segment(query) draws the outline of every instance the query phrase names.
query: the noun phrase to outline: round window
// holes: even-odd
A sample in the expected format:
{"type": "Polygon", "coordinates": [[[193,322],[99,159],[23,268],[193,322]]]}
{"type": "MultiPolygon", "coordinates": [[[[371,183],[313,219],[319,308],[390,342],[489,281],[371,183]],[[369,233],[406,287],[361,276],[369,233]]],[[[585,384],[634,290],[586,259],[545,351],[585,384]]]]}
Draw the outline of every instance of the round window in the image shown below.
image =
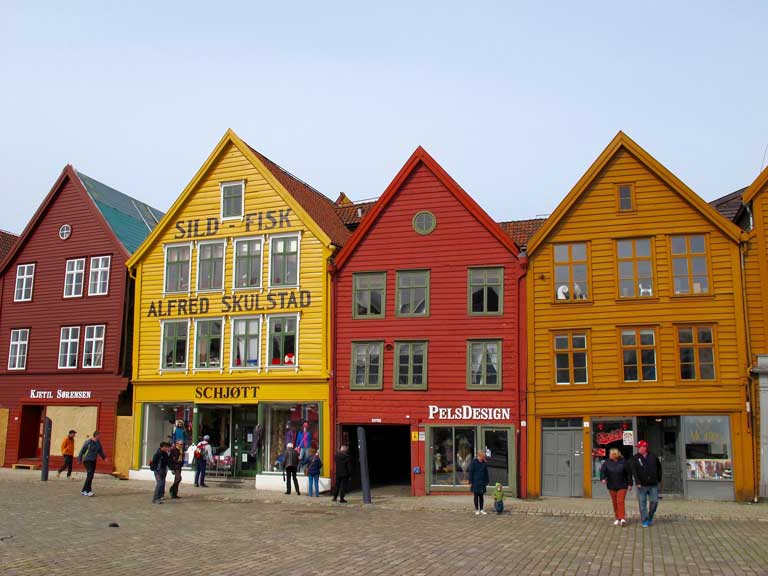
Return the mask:
{"type": "Polygon", "coordinates": [[[60,239],[65,240],[69,238],[72,230],[70,225],[68,224],[64,224],[60,227],[59,231],[59,235],[60,239]]]}
{"type": "Polygon", "coordinates": [[[415,231],[420,234],[426,235],[432,232],[436,226],[436,220],[433,214],[427,211],[421,211],[414,216],[412,225],[415,231]]]}

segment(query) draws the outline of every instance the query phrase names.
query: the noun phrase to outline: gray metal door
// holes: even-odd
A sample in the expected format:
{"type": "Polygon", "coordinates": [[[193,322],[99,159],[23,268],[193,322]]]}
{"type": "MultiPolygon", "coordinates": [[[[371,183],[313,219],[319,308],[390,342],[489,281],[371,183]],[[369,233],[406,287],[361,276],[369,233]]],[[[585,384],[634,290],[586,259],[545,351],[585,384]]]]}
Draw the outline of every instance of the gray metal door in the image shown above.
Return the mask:
{"type": "Polygon", "coordinates": [[[542,434],[542,496],[583,497],[583,437],[581,429],[543,429],[542,434]]]}

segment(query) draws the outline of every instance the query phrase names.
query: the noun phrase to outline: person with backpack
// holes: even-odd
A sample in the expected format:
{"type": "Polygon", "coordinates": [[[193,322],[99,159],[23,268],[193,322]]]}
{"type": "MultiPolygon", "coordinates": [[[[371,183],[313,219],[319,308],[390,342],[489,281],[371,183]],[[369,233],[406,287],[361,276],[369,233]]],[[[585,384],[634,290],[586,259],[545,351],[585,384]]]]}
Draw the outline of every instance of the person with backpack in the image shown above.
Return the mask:
{"type": "Polygon", "coordinates": [[[100,456],[104,462],[108,462],[102,447],[100,440],[100,431],[94,431],[92,437],[85,442],[81,448],[77,460],[83,464],[86,469],[86,478],[81,493],[84,496],[92,497],[94,494],[92,490],[92,483],[95,472],[97,457],[100,456]]]}
{"type": "Polygon", "coordinates": [[[163,441],[160,444],[158,449],[151,460],[150,465],[150,470],[154,472],[156,483],[152,503],[155,504],[161,504],[164,498],[166,479],[169,462],[170,443],[163,441]]]}
{"type": "Polygon", "coordinates": [[[208,487],[205,483],[206,468],[209,463],[213,464],[213,457],[211,448],[209,442],[211,436],[205,435],[202,441],[198,443],[194,453],[195,457],[195,476],[194,485],[197,487],[208,487]]]}

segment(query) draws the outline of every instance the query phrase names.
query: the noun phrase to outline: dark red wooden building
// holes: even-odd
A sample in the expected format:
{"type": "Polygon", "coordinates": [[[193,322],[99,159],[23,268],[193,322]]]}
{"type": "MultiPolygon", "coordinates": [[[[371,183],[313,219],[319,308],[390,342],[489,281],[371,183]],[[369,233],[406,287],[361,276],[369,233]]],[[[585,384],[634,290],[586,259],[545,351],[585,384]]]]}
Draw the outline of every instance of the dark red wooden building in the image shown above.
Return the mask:
{"type": "Polygon", "coordinates": [[[467,468],[476,451],[485,450],[491,471],[491,485],[499,481],[512,492],[524,495],[525,441],[525,393],[521,352],[525,329],[524,277],[527,261],[511,238],[422,148],[418,148],[362,220],[352,237],[336,258],[334,278],[334,409],[337,445],[347,443],[356,456],[358,425],[366,430],[370,475],[373,484],[410,484],[413,495],[467,491],[467,468]]]}
{"type": "MultiPolygon", "coordinates": [[[[0,409],[9,410],[5,445],[5,466],[26,461],[33,463],[41,458],[42,423],[46,415],[53,420],[52,466],[59,465],[61,441],[70,428],[77,430],[76,450],[98,428],[108,458],[113,456],[117,412],[130,415],[131,404],[129,387],[131,339],[132,283],[124,263],[161,217],[162,213],[81,173],[68,164],[0,266],[0,409]]],[[[112,464],[99,462],[98,472],[112,472],[112,464]]]]}

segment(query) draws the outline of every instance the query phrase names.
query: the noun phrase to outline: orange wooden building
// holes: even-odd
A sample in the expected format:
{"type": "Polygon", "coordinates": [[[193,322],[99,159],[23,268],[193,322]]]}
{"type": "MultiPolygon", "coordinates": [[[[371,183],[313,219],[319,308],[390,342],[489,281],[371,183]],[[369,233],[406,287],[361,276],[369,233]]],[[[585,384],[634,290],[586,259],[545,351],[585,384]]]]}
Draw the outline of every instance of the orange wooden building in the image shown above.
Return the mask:
{"type": "Polygon", "coordinates": [[[591,166],[528,244],[528,432],[529,444],[528,494],[597,497],[607,495],[596,476],[610,448],[617,447],[628,456],[641,438],[663,459],[662,493],[695,498],[751,500],[755,488],[753,442],[749,411],[745,323],[739,256],[740,231],[621,131],[591,166]]]}

